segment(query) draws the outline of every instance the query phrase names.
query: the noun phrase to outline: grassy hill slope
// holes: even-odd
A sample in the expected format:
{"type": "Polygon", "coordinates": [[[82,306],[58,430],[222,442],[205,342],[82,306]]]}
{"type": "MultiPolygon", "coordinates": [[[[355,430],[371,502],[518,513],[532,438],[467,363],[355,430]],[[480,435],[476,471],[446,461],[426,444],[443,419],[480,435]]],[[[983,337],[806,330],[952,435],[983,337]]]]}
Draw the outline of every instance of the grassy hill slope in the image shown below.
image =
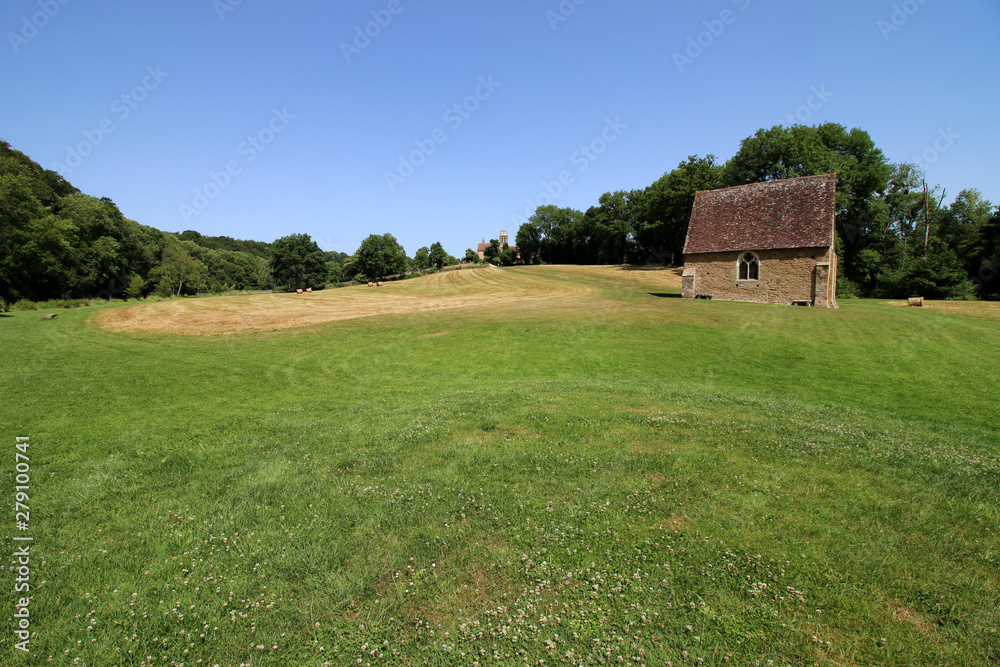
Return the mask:
{"type": "MultiPolygon", "coordinates": [[[[409,296],[360,286],[340,299],[407,299],[415,305],[448,300],[446,309],[413,308],[262,333],[239,333],[222,326],[192,337],[179,322],[171,334],[103,328],[129,308],[69,310],[50,322],[29,311],[0,318],[2,421],[8,449],[4,488],[14,488],[14,437],[31,436],[32,660],[85,664],[430,664],[651,664],[979,665],[1000,663],[1000,462],[1000,415],[996,399],[1000,321],[866,301],[845,301],[839,311],[680,299],[668,273],[579,267],[527,267],[498,271],[498,282],[471,288],[439,275],[398,284],[409,296]]],[[[234,312],[251,319],[258,306],[225,298],[177,301],[203,313],[234,312]]],[[[9,632],[0,636],[0,653],[27,665],[9,632]]],[[[11,583],[0,594],[11,628],[14,597],[11,583]]]]}

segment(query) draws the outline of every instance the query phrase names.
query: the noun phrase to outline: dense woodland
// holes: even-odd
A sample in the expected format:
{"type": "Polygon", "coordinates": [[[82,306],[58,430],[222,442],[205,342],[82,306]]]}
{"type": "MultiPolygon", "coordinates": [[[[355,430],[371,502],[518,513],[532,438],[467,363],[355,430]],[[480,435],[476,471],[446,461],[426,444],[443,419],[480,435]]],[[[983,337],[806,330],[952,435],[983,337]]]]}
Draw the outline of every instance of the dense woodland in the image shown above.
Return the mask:
{"type": "MultiPolygon", "coordinates": [[[[679,264],[696,191],[783,178],[838,173],[837,214],[840,296],[956,298],[1000,299],[1000,210],[973,189],[962,190],[947,207],[940,188],[926,186],[918,165],[889,163],[865,131],[829,125],[775,127],[745,139],[735,157],[722,164],[713,156],[692,156],[645,189],[606,193],[587,211],[541,205],[516,234],[518,256],[495,241],[485,254],[492,263],[679,264]]],[[[110,199],[84,195],[56,172],[47,170],[0,140],[0,302],[185,295],[234,290],[284,290],[374,279],[458,263],[438,242],[417,250],[411,259],[391,234],[368,236],[353,255],[323,251],[306,234],[293,234],[269,243],[204,236],[195,231],[164,232],[127,219],[110,199]]],[[[478,262],[478,255],[469,248],[464,259],[478,262]]]]}
{"type": "Polygon", "coordinates": [[[141,298],[153,294],[165,297],[210,292],[323,288],[326,284],[380,277],[457,263],[438,242],[418,250],[411,259],[391,235],[370,236],[354,255],[321,250],[306,234],[292,234],[270,243],[204,236],[192,229],[181,233],[164,232],[126,218],[111,199],[86,196],[55,172],[46,170],[6,142],[0,142],[0,306],[24,300],[141,298]]]}

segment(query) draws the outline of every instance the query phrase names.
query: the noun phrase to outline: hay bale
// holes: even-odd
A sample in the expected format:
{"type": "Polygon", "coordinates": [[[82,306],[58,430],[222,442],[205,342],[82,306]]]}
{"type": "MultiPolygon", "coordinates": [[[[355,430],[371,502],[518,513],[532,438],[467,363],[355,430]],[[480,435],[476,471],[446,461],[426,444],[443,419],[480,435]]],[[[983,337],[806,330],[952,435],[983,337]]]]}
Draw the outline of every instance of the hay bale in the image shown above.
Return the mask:
{"type": "Polygon", "coordinates": [[[56,318],[58,314],[56,313],[49,313],[51,314],[46,314],[43,319],[49,320],[54,319],[56,318]]]}
{"type": "Polygon", "coordinates": [[[312,288],[306,288],[305,292],[307,293],[311,293],[312,292],[312,288]]]}
{"type": "Polygon", "coordinates": [[[924,298],[922,297],[910,297],[908,300],[908,307],[923,307],[924,302],[924,298]]]}
{"type": "Polygon", "coordinates": [[[375,285],[375,283],[373,282],[368,282],[367,285],[369,287],[374,287],[375,285]]]}
{"type": "Polygon", "coordinates": [[[304,291],[300,288],[296,290],[297,295],[298,294],[302,294],[303,292],[304,291]]]}
{"type": "Polygon", "coordinates": [[[383,286],[383,284],[380,280],[378,283],[377,281],[377,287],[379,287],[383,286]]]}

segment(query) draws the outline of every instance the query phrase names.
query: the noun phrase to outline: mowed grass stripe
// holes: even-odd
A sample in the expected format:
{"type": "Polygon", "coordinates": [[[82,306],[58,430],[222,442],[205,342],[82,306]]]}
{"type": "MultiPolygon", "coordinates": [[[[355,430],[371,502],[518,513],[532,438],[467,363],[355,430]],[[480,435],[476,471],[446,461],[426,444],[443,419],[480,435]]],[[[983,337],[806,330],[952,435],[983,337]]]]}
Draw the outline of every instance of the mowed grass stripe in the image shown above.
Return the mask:
{"type": "Polygon", "coordinates": [[[381,315],[400,314],[466,307],[481,307],[498,300],[523,301],[565,298],[586,290],[570,282],[546,280],[543,275],[519,276],[490,267],[444,272],[402,282],[388,282],[379,287],[358,286],[300,294],[228,296],[209,299],[177,299],[149,304],[141,304],[102,313],[98,320],[102,327],[116,331],[194,335],[215,335],[272,331],[307,326],[319,323],[381,315]]]}

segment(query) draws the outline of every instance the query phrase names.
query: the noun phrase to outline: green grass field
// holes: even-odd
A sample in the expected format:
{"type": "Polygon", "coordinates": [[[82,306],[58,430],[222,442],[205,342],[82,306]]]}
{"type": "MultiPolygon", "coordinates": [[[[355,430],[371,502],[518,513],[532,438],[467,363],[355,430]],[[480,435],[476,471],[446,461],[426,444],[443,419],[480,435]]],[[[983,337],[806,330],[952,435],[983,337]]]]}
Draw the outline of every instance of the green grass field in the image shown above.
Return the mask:
{"type": "MultiPolygon", "coordinates": [[[[2,558],[0,663],[14,665],[613,665],[1000,665],[1000,320],[849,299],[834,310],[682,300],[660,272],[532,266],[496,272],[489,289],[456,307],[347,319],[275,331],[186,335],[107,330],[95,316],[118,306],[61,311],[54,321],[33,310],[0,316],[1,454],[7,554],[20,547],[13,536],[31,534],[30,655],[15,648],[16,556],[2,558]],[[15,441],[30,437],[30,529],[15,529],[15,441]]],[[[381,288],[420,302],[434,299],[448,281],[434,276],[381,288]]],[[[348,300],[358,286],[323,295],[348,300]]]]}

